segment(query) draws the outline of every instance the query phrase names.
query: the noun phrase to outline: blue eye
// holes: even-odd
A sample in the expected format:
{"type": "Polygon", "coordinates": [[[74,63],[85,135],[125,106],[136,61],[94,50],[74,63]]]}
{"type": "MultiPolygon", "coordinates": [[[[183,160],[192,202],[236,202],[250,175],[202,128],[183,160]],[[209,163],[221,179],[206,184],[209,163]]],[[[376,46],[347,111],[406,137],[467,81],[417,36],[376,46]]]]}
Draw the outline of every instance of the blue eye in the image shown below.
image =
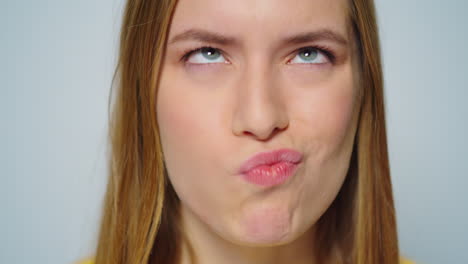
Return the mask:
{"type": "Polygon", "coordinates": [[[226,62],[226,61],[220,51],[217,49],[209,47],[204,47],[197,49],[190,52],[186,55],[186,61],[193,64],[199,64],[218,63],[222,63],[226,62]]]}
{"type": "MultiPolygon", "coordinates": [[[[305,47],[298,50],[294,58],[287,63],[304,64],[324,64],[330,61],[333,63],[335,58],[332,52],[325,48],[311,47],[305,47]]],[[[202,64],[225,63],[229,62],[224,58],[222,53],[219,49],[207,46],[199,48],[186,52],[182,59],[186,62],[193,64],[202,64]]]]}
{"type": "Polygon", "coordinates": [[[311,47],[307,47],[300,50],[299,51],[295,57],[291,60],[291,63],[314,64],[320,64],[327,63],[328,60],[326,55],[318,49],[316,48],[311,47]]]}

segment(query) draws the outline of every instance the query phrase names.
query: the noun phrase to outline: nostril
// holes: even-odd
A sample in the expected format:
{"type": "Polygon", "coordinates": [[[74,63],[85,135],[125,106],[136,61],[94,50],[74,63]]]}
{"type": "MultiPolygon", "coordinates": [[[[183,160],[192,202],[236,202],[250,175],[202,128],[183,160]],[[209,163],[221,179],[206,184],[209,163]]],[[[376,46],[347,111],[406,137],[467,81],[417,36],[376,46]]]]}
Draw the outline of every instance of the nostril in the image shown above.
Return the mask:
{"type": "Polygon", "coordinates": [[[254,134],[253,133],[248,131],[244,131],[243,134],[249,136],[254,136],[254,134]]]}
{"type": "Polygon", "coordinates": [[[269,130],[269,132],[262,133],[260,132],[257,133],[249,131],[243,131],[243,135],[248,136],[250,136],[256,138],[257,140],[266,141],[270,139],[276,135],[278,133],[287,128],[280,128],[276,127],[272,130],[269,130]]]}

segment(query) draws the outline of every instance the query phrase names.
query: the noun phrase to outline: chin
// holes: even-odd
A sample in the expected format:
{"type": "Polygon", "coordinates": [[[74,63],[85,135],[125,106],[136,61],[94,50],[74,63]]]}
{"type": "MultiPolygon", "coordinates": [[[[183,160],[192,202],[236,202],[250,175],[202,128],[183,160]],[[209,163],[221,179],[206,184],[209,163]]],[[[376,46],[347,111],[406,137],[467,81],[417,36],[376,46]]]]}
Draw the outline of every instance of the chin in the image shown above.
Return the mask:
{"type": "Polygon", "coordinates": [[[292,215],[288,210],[282,210],[278,208],[273,209],[269,208],[262,209],[258,209],[253,212],[243,215],[241,219],[236,224],[235,232],[237,239],[236,244],[240,244],[252,246],[272,246],[286,244],[292,241],[297,237],[293,236],[298,233],[293,226],[292,215]]]}

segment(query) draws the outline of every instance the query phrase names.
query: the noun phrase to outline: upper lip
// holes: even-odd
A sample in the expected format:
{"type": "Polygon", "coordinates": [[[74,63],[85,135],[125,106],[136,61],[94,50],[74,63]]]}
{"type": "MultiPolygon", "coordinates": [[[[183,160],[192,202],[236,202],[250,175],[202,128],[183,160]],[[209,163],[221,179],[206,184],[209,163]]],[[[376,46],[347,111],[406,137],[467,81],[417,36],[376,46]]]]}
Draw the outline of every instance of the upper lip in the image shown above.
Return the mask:
{"type": "Polygon", "coordinates": [[[292,149],[282,148],[284,149],[273,150],[275,151],[261,152],[256,154],[250,158],[245,161],[240,168],[239,173],[243,174],[259,166],[264,165],[271,165],[280,162],[284,162],[297,163],[301,162],[303,156],[302,153],[292,149]]]}

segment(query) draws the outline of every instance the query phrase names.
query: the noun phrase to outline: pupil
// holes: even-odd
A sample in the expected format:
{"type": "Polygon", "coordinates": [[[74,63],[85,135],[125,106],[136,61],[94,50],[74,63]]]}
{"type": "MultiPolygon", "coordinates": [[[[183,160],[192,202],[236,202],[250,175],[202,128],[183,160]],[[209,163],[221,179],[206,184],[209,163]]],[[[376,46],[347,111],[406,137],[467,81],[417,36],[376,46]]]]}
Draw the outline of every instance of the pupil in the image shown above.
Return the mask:
{"type": "Polygon", "coordinates": [[[217,51],[215,49],[211,48],[205,48],[203,52],[204,56],[208,58],[218,57],[217,56],[217,51]]]}
{"type": "Polygon", "coordinates": [[[306,60],[312,60],[317,57],[317,51],[309,49],[308,50],[304,50],[301,57],[302,57],[306,60]]]}

